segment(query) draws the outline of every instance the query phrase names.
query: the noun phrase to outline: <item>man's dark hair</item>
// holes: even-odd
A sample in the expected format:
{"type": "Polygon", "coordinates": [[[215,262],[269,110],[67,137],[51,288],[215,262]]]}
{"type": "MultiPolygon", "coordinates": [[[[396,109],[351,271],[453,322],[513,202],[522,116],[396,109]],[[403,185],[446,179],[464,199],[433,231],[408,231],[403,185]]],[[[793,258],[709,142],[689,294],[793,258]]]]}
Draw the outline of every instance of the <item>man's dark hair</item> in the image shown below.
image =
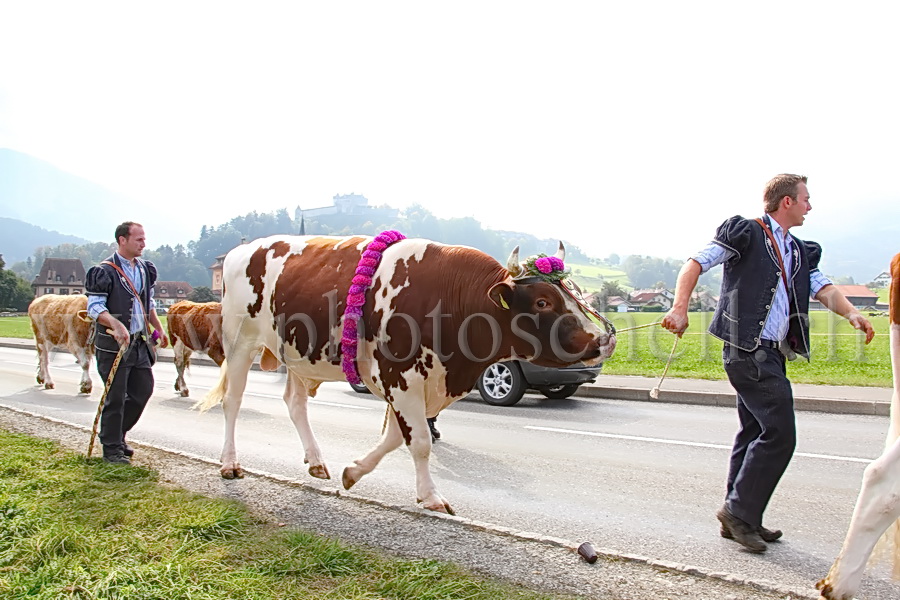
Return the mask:
{"type": "Polygon", "coordinates": [[[764,197],[765,213],[771,213],[777,211],[782,200],[786,195],[795,200],[797,199],[797,185],[800,183],[807,183],[807,177],[805,176],[790,174],[779,174],[770,180],[766,185],[764,193],[764,197]]]}
{"type": "Polygon", "coordinates": [[[138,223],[130,221],[126,221],[117,226],[115,233],[115,241],[117,245],[119,242],[119,238],[124,237],[127,239],[130,235],[130,230],[133,225],[142,226],[138,223]]]}

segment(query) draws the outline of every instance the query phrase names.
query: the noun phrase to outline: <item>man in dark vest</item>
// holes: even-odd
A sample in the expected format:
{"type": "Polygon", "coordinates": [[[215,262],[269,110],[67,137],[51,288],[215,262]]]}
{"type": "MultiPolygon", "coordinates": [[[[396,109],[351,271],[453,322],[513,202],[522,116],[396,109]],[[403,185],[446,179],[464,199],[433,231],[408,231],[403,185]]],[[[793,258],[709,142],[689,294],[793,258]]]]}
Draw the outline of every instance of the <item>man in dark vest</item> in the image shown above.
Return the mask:
{"type": "Polygon", "coordinates": [[[781,538],[782,531],[766,529],[762,524],[764,511],[794,452],[796,433],[792,388],[786,376],[785,361],[800,355],[809,360],[810,347],[808,309],[810,296],[849,321],[853,327],[865,333],[867,344],[875,334],[871,325],[818,269],[821,248],[817,243],[801,241],[787,231],[802,224],[811,208],[806,176],[782,174],[769,181],[764,192],[765,215],[761,219],[730,218],[720,225],[712,242],[686,262],[678,275],[673,306],[662,322],[662,326],[680,336],[688,328],[688,306],[699,276],[712,267],[725,263],[720,299],[709,330],[712,335],[724,341],[723,356],[725,372],[736,392],[740,427],[733,444],[724,505],[717,513],[721,536],[735,540],[751,552],[765,552],[767,543],[781,538]]]}
{"type": "Polygon", "coordinates": [[[95,342],[98,371],[106,382],[120,348],[126,348],[107,394],[101,417],[100,439],[105,461],[118,464],[129,464],[133,451],[125,440],[125,436],[137,423],[152,393],[154,382],[152,370],[156,355],[151,346],[158,343],[164,348],[169,344],[156,312],[153,297],[153,286],[157,279],[157,271],[153,263],[140,258],[146,243],[144,228],[135,222],[124,222],[115,229],[117,252],[98,265],[87,270],[85,287],[88,297],[88,313],[97,323],[95,342]]]}

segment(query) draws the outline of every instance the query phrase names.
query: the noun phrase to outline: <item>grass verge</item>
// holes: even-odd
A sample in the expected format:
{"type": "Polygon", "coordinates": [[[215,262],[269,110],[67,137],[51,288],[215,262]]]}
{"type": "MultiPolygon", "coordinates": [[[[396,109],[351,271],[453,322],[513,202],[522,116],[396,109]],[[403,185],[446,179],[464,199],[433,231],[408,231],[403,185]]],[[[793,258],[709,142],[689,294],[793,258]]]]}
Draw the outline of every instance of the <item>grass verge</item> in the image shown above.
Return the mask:
{"type": "Polygon", "coordinates": [[[112,465],[61,450],[56,444],[0,430],[0,585],[0,597],[7,599],[192,599],[371,599],[428,600],[516,598],[524,600],[559,599],[567,597],[543,595],[471,576],[451,564],[430,560],[397,560],[302,531],[281,529],[257,520],[238,502],[213,499],[160,485],[154,471],[138,467],[112,465]]]}

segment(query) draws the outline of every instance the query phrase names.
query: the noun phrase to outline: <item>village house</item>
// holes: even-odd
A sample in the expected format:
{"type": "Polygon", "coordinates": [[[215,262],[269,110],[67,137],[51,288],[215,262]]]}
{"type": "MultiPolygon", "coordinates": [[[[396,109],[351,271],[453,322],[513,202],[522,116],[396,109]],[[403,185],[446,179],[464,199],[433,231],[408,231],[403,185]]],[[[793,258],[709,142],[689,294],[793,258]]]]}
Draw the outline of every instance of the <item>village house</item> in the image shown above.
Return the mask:
{"type": "Polygon", "coordinates": [[[46,258],[41,266],[40,271],[31,284],[35,298],[46,294],[56,294],[63,295],[84,293],[85,269],[80,259],[70,258],[46,258]]]}
{"type": "MultiPolygon", "coordinates": [[[[877,309],[878,294],[872,291],[863,285],[836,285],[835,286],[850,302],[856,308],[862,310],[873,310],[877,309]]],[[[810,310],[823,310],[824,306],[819,302],[815,300],[810,300],[810,310]]]]}
{"type": "Polygon", "coordinates": [[[666,289],[639,289],[631,292],[628,299],[631,305],[639,310],[652,308],[662,310],[668,310],[672,307],[674,299],[674,293],[666,289]]]}
{"type": "Polygon", "coordinates": [[[181,281],[157,281],[154,290],[154,298],[158,309],[166,309],[179,301],[186,300],[188,295],[193,291],[193,287],[189,283],[181,281]]]}
{"type": "Polygon", "coordinates": [[[207,268],[212,272],[212,283],[211,290],[216,297],[221,300],[223,287],[223,265],[226,254],[221,254],[215,258],[215,262],[207,268]]]}
{"type": "Polygon", "coordinates": [[[886,271],[883,271],[871,281],[873,287],[884,288],[889,287],[892,279],[890,273],[886,271]]]}

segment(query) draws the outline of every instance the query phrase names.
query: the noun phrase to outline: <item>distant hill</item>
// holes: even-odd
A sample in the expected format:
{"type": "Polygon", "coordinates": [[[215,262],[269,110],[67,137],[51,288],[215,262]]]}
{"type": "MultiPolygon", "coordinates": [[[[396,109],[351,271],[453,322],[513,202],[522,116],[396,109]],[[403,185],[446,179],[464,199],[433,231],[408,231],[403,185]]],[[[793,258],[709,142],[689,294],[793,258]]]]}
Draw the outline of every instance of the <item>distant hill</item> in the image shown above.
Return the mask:
{"type": "Polygon", "coordinates": [[[63,234],[45,229],[20,220],[0,216],[0,253],[8,266],[16,262],[23,261],[34,254],[35,249],[41,246],[55,246],[68,243],[78,245],[90,243],[90,241],[76,236],[63,234]]]}
{"type": "MultiPolygon", "coordinates": [[[[90,181],[64,171],[44,161],[10,149],[0,148],[0,214],[5,220],[0,231],[0,250],[8,264],[25,259],[38,246],[111,240],[115,226],[123,220],[134,219],[144,224],[157,241],[161,232],[174,230],[164,211],[138,206],[131,200],[90,181]],[[16,220],[35,226],[32,230],[15,224],[16,220]]],[[[809,225],[796,232],[801,239],[814,239],[823,245],[822,271],[833,276],[852,276],[856,283],[864,284],[889,267],[890,258],[900,250],[898,230],[900,207],[893,202],[875,208],[837,213],[817,213],[809,225]]],[[[522,255],[552,251],[556,241],[540,239],[530,234],[520,232],[499,231],[503,248],[481,248],[504,263],[512,246],[520,245],[522,255]]],[[[570,262],[590,263],[574,242],[567,242],[567,257],[570,262]]],[[[231,216],[222,214],[215,216],[226,223],[231,216]]],[[[187,239],[166,242],[172,245],[192,241],[187,239]]]]}
{"type": "Polygon", "coordinates": [[[62,232],[92,241],[111,240],[116,225],[124,219],[125,207],[129,206],[128,199],[97,184],[62,170],[44,161],[16,151],[0,148],[0,215],[34,224],[45,230],[62,232]],[[108,219],[98,218],[98,215],[111,215],[108,219]]]}

